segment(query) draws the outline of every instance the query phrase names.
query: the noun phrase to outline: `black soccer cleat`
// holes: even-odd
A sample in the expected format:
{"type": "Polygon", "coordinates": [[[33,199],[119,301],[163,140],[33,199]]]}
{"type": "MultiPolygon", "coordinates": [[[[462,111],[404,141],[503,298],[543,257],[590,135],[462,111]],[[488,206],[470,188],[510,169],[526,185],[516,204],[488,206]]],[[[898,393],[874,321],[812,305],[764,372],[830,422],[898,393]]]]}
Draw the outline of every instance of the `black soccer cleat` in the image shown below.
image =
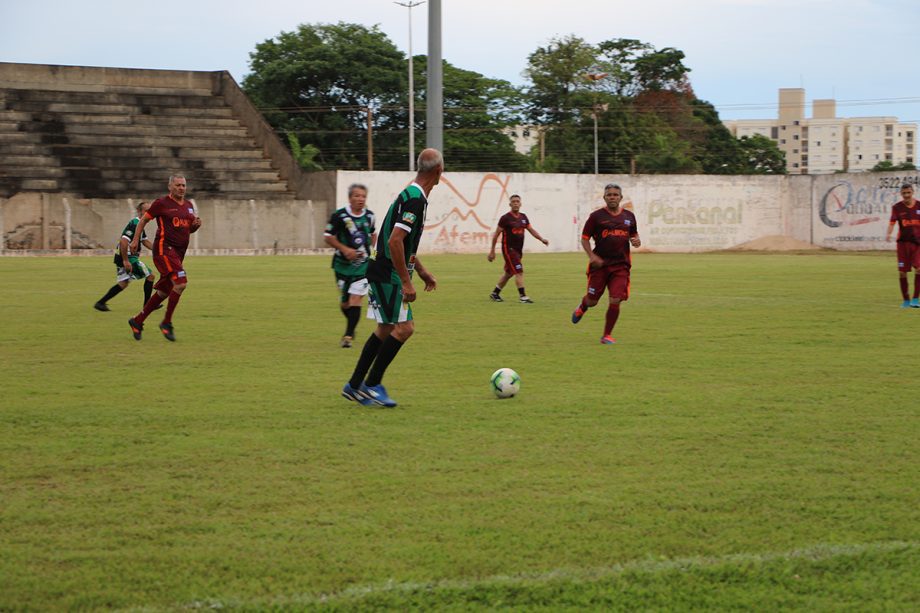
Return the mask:
{"type": "Polygon", "coordinates": [[[176,340],[173,329],[173,325],[170,323],[164,323],[159,324],[159,328],[162,333],[166,339],[172,342],[176,340]]]}
{"type": "Polygon", "coordinates": [[[132,331],[133,336],[135,340],[140,341],[142,337],[142,332],[144,327],[142,323],[136,322],[134,318],[130,318],[128,321],[130,327],[132,331]]]}
{"type": "Polygon", "coordinates": [[[107,305],[106,303],[99,301],[94,304],[94,308],[99,311],[106,312],[110,311],[110,309],[107,305]]]}
{"type": "Polygon", "coordinates": [[[498,294],[494,292],[491,292],[489,298],[490,296],[491,301],[496,302],[503,302],[503,298],[498,294]]]}

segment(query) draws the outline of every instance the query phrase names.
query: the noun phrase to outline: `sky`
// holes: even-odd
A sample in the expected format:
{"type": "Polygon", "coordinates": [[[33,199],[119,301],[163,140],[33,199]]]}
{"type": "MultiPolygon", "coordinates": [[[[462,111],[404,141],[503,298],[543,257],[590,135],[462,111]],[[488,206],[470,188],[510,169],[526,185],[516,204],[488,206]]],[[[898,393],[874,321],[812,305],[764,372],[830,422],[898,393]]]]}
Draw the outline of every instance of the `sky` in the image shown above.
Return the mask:
{"type": "MultiPolygon", "coordinates": [[[[920,123],[920,5],[919,0],[442,0],[442,57],[458,67],[523,86],[528,54],[556,38],[575,34],[592,44],[615,38],[635,38],[659,48],[672,47],[683,50],[695,95],[716,105],[722,119],[776,118],[778,88],[799,87],[806,89],[806,117],[810,117],[812,99],[836,98],[839,117],[893,116],[904,122],[920,123]]],[[[388,0],[133,0],[0,0],[0,61],[30,63],[184,70],[228,70],[238,82],[249,72],[249,55],[260,42],[296,28],[298,24],[347,22],[379,27],[404,53],[408,51],[409,9],[388,0]]],[[[414,55],[427,53],[428,4],[411,9],[414,55]]]]}

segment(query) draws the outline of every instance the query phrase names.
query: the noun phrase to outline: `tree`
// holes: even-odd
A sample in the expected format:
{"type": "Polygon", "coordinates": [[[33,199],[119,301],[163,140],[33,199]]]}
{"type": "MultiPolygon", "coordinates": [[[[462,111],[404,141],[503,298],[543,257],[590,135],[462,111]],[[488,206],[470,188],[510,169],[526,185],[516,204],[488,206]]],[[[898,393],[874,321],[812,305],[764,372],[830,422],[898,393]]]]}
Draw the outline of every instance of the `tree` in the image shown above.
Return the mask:
{"type": "MultiPolygon", "coordinates": [[[[367,108],[376,109],[398,105],[406,95],[405,57],[376,26],[370,29],[356,24],[339,23],[335,24],[301,24],[294,32],[285,32],[258,45],[250,57],[251,73],[244,78],[242,85],[245,92],[262,111],[270,124],[282,133],[292,133],[302,142],[318,147],[318,162],[325,168],[367,168],[367,108]]],[[[400,124],[399,117],[375,114],[380,133],[374,140],[381,150],[381,167],[397,162],[387,159],[388,152],[405,151],[406,137],[404,133],[388,132],[387,127],[400,124]]]]}
{"type": "MultiPolygon", "coordinates": [[[[447,162],[452,170],[490,170],[506,172],[522,172],[530,169],[530,162],[526,156],[515,151],[514,142],[501,130],[519,124],[524,120],[520,110],[522,92],[504,80],[488,78],[476,72],[462,69],[443,61],[443,104],[444,146],[447,162]]],[[[425,56],[419,56],[413,64],[425,67],[416,82],[427,83],[427,64],[425,56]]],[[[423,97],[426,93],[424,86],[419,92],[423,97]]],[[[427,127],[423,119],[421,126],[427,127]]]]}
{"type": "MultiPolygon", "coordinates": [[[[307,160],[310,167],[334,169],[368,168],[367,124],[369,108],[372,114],[374,169],[404,169],[407,165],[409,119],[408,114],[407,59],[380,30],[350,23],[301,25],[293,32],[285,32],[258,45],[251,55],[251,72],[243,81],[243,88],[269,121],[286,139],[298,159],[307,160]],[[304,159],[300,151],[310,152],[304,159]]],[[[501,132],[503,127],[521,122],[521,114],[516,111],[522,93],[508,83],[454,67],[444,62],[445,154],[452,169],[522,171],[530,167],[527,157],[517,153],[510,138],[501,132]]],[[[414,57],[415,81],[423,86],[416,90],[416,108],[424,108],[426,56],[414,57]]],[[[420,150],[424,141],[424,120],[416,120],[416,150],[420,150]]]]}
{"type": "Polygon", "coordinates": [[[906,162],[896,165],[892,161],[884,160],[875,165],[870,171],[874,172],[895,171],[913,171],[917,170],[916,166],[912,163],[906,162]]]}
{"type": "Polygon", "coordinates": [[[744,136],[739,139],[740,159],[742,166],[739,170],[739,174],[787,174],[785,155],[778,147],[774,141],[762,135],[757,134],[750,136],[744,136]]]}

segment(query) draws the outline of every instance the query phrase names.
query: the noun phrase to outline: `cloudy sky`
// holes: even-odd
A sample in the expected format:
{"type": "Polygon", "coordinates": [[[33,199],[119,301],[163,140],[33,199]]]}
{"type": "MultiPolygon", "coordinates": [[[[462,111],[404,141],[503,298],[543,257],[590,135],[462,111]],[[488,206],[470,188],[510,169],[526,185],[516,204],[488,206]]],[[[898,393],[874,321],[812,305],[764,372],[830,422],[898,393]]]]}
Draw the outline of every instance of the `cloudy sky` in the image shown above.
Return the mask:
{"type": "MultiPolygon", "coordinates": [[[[778,87],[805,87],[807,99],[836,98],[839,116],[894,116],[903,121],[920,121],[920,0],[442,0],[443,58],[459,67],[522,85],[527,55],[553,38],[573,34],[593,43],[613,38],[635,38],[659,47],[675,47],[685,52],[692,85],[698,96],[716,105],[723,119],[775,117],[778,87]]],[[[408,10],[390,0],[113,0],[0,0],[0,61],[11,62],[197,70],[227,70],[239,81],[248,71],[249,54],[257,43],[304,23],[350,22],[377,26],[405,52],[408,40],[408,10]]],[[[412,10],[414,53],[427,53],[427,4],[412,10]]]]}

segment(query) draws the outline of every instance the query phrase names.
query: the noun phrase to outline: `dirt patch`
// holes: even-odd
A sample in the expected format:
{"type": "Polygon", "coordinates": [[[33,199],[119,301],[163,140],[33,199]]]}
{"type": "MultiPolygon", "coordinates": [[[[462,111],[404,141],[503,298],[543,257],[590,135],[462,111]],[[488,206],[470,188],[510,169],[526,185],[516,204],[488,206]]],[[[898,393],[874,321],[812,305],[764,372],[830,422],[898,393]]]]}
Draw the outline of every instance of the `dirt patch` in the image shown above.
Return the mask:
{"type": "Polygon", "coordinates": [[[799,240],[783,235],[775,235],[771,236],[766,236],[731,247],[728,251],[791,251],[814,250],[821,250],[821,247],[812,244],[808,242],[799,240]]]}

